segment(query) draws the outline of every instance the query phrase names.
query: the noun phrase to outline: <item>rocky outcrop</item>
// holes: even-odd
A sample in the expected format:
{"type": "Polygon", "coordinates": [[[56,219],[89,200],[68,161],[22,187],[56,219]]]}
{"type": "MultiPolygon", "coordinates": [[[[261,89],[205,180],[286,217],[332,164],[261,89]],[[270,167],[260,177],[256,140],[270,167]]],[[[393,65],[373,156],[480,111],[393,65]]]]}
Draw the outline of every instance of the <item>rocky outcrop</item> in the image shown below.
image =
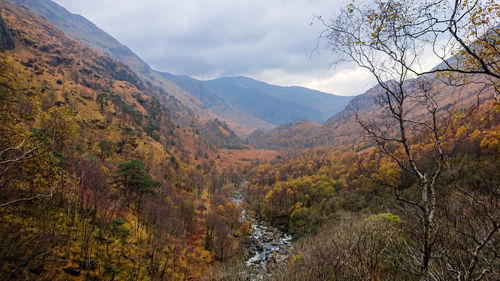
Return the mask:
{"type": "Polygon", "coordinates": [[[14,41],[0,13],[0,50],[11,50],[15,48],[14,41]]]}

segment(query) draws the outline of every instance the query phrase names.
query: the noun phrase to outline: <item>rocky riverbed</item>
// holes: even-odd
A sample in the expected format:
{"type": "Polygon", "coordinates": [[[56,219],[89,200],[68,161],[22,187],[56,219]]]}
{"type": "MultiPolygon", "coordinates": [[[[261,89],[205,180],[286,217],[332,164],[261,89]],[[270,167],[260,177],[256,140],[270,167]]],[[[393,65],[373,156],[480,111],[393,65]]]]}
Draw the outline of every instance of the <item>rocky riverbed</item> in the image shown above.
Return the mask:
{"type": "MultiPolygon", "coordinates": [[[[243,209],[239,218],[243,221],[248,220],[252,229],[252,234],[250,237],[250,244],[247,249],[248,253],[248,257],[245,262],[251,274],[252,280],[259,280],[272,275],[273,270],[278,266],[286,262],[291,252],[292,248],[291,240],[292,238],[291,234],[282,231],[278,228],[269,224],[264,221],[256,219],[251,212],[243,209]]],[[[234,203],[241,204],[243,201],[243,195],[239,193],[231,198],[234,203]]]]}

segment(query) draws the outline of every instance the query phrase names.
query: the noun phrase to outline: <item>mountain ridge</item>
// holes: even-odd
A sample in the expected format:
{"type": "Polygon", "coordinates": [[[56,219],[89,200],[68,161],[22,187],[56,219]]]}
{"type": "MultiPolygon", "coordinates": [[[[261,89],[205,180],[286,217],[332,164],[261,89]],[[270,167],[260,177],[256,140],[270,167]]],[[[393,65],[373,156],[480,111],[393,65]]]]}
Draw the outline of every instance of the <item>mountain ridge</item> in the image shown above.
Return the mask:
{"type": "Polygon", "coordinates": [[[232,126],[238,133],[244,137],[248,136],[255,129],[259,129],[267,131],[275,127],[275,125],[260,119],[236,108],[224,99],[219,96],[218,93],[213,90],[203,83],[204,82],[185,75],[176,75],[165,72],[157,72],[165,78],[173,82],[186,91],[189,92],[198,99],[203,102],[207,109],[211,110],[216,114],[224,119],[233,121],[232,126]],[[240,125],[241,124],[247,124],[248,127],[240,125]]]}
{"type": "Polygon", "coordinates": [[[344,97],[296,86],[280,86],[274,85],[243,76],[236,76],[232,77],[223,77],[211,80],[203,81],[203,83],[215,91],[223,98],[237,108],[259,118],[276,125],[282,125],[296,120],[305,119],[315,122],[323,122],[342,109],[352,97],[344,97]]]}
{"type": "MultiPolygon", "coordinates": [[[[175,107],[175,101],[169,101],[168,96],[172,96],[181,102],[200,118],[207,120],[216,117],[210,110],[202,109],[202,103],[180,88],[172,82],[163,78],[127,47],[122,44],[110,35],[82,16],[71,13],[65,8],[50,0],[8,0],[8,1],[20,4],[43,17],[57,27],[67,35],[81,42],[87,46],[108,55],[113,58],[126,64],[147,84],[158,89],[160,93],[157,97],[168,103],[173,102],[175,107]]],[[[178,120],[184,125],[190,125],[191,119],[183,120],[182,118],[178,120]]]]}
{"type": "MultiPolygon", "coordinates": [[[[88,46],[104,53],[128,65],[144,82],[157,89],[160,93],[158,97],[177,106],[175,101],[166,98],[167,95],[172,96],[183,104],[202,120],[219,119],[227,123],[240,136],[246,136],[256,129],[267,131],[277,125],[304,118],[320,122],[324,121],[343,108],[349,98],[345,97],[338,98],[340,102],[334,106],[329,106],[333,103],[326,101],[335,99],[330,96],[319,100],[317,94],[321,92],[299,87],[281,87],[254,80],[251,81],[263,83],[265,89],[259,89],[258,94],[265,98],[270,104],[279,103],[284,99],[285,103],[279,108],[271,107],[268,112],[259,112],[259,102],[254,102],[253,111],[249,112],[248,107],[240,102],[235,105],[228,103],[227,98],[222,97],[225,101],[215,98],[216,103],[205,98],[195,91],[191,92],[175,83],[183,84],[176,78],[167,79],[163,73],[154,70],[127,47],[119,42],[110,35],[82,16],[74,14],[50,0],[9,0],[23,5],[29,9],[41,15],[68,35],[78,40],[88,46]],[[287,116],[277,116],[276,110],[280,109],[285,110],[291,108],[295,110],[289,112],[287,116]],[[301,104],[316,100],[314,106],[301,104]],[[304,92],[311,94],[305,100],[302,96],[304,92]],[[289,93],[290,97],[284,98],[284,91],[289,93]]],[[[184,120],[178,119],[185,126],[191,124],[190,120],[184,120]]],[[[208,81],[198,81],[206,85],[208,81]]]]}
{"type": "MultiPolygon", "coordinates": [[[[320,124],[303,122],[294,122],[280,126],[270,131],[256,131],[246,138],[247,143],[256,147],[266,149],[304,149],[325,146],[339,146],[351,144],[363,136],[361,128],[356,121],[355,110],[364,119],[369,118],[376,121],[381,113],[377,112],[376,103],[377,96],[383,91],[381,85],[376,85],[364,93],[354,97],[344,109],[331,117],[325,122],[320,124]]],[[[470,107],[471,105],[483,103],[488,100],[488,94],[485,94],[480,97],[476,95],[482,91],[480,86],[472,84],[462,86],[458,89],[452,85],[446,84],[446,82],[434,79],[430,76],[422,76],[408,81],[406,85],[407,89],[414,89],[415,85],[424,79],[431,79],[435,89],[439,89],[435,97],[437,104],[444,109],[455,108],[462,109],[470,107]]],[[[407,115],[416,118],[424,113],[425,109],[424,105],[408,102],[407,115]]],[[[492,91],[491,87],[486,91],[492,91]]]]}
{"type": "Polygon", "coordinates": [[[329,117],[333,115],[343,108],[352,97],[353,96],[343,96],[299,86],[284,86],[276,85],[244,76],[230,76],[228,77],[222,77],[205,81],[207,82],[217,80],[226,79],[224,80],[230,79],[237,80],[239,84],[248,87],[252,87],[263,90],[267,93],[276,97],[290,101],[294,101],[300,104],[315,108],[329,117]]]}

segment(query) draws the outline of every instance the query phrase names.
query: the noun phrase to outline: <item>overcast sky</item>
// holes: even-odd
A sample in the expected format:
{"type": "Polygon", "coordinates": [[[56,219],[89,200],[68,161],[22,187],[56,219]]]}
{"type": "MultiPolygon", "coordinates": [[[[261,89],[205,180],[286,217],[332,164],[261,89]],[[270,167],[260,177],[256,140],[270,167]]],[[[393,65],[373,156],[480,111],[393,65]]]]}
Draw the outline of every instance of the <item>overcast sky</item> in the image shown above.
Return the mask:
{"type": "Polygon", "coordinates": [[[340,0],[153,0],[54,0],[73,13],[82,15],[132,50],[156,70],[188,75],[201,79],[210,79],[222,76],[232,76],[243,75],[270,83],[287,86],[296,85],[342,95],[353,95],[362,93],[375,84],[369,74],[352,66],[330,67],[330,63],[336,59],[322,47],[315,51],[318,36],[323,27],[318,23],[310,25],[314,15],[320,15],[327,18],[332,16],[347,2],[340,0]]]}

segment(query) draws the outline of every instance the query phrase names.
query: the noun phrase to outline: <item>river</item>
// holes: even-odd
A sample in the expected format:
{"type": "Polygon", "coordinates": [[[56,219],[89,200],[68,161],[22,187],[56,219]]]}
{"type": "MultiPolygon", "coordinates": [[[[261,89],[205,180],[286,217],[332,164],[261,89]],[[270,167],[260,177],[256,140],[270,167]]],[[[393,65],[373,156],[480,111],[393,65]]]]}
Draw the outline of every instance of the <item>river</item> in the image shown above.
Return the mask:
{"type": "MultiPolygon", "coordinates": [[[[250,272],[252,280],[261,280],[272,275],[273,268],[283,263],[287,260],[292,248],[291,239],[292,241],[292,235],[282,231],[276,227],[256,218],[252,213],[242,208],[240,219],[242,221],[249,221],[252,231],[250,238],[250,244],[247,248],[248,254],[249,254],[245,261],[246,265],[250,272]]],[[[230,198],[231,200],[239,205],[244,201],[244,195],[241,191],[230,198]]],[[[244,182],[239,186],[244,188],[244,182]]]]}

